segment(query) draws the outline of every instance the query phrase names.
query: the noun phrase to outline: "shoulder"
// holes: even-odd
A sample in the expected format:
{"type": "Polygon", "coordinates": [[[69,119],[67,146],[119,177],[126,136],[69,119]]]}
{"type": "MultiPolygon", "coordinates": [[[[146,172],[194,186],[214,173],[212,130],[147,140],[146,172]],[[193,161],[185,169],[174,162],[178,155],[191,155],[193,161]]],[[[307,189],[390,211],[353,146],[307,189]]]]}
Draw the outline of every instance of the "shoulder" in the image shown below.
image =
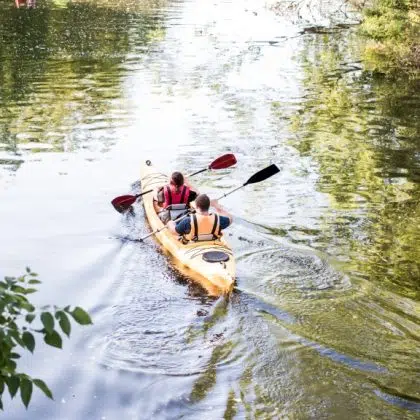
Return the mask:
{"type": "Polygon", "coordinates": [[[196,199],[198,195],[195,191],[190,189],[188,199],[189,203],[190,202],[194,201],[196,199]]]}
{"type": "Polygon", "coordinates": [[[189,233],[191,229],[190,217],[187,217],[177,223],[175,227],[176,232],[181,235],[189,233]]]}
{"type": "Polygon", "coordinates": [[[219,215],[220,221],[220,228],[223,229],[227,228],[231,223],[231,219],[228,217],[219,215]]]}

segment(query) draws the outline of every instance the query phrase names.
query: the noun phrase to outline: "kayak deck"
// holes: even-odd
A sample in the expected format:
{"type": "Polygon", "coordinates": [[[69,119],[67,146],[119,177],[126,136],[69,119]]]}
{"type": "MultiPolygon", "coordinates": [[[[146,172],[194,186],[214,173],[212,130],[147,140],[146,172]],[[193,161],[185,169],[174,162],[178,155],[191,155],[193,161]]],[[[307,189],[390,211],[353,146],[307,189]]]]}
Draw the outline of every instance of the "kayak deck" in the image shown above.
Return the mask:
{"type": "MultiPolygon", "coordinates": [[[[206,289],[209,294],[216,296],[229,293],[233,289],[235,278],[235,262],[232,251],[227,242],[223,239],[210,241],[182,243],[177,236],[171,233],[168,229],[165,229],[154,235],[163,248],[173,257],[173,261],[178,269],[206,289]],[[227,261],[215,262],[209,262],[204,260],[203,255],[210,251],[222,252],[227,255],[227,261]]],[[[156,190],[160,187],[168,183],[168,176],[156,170],[149,161],[141,166],[141,183],[143,191],[151,189],[156,190]]],[[[160,219],[155,210],[153,204],[154,193],[143,196],[143,203],[147,219],[153,231],[164,227],[163,223],[160,219]]]]}

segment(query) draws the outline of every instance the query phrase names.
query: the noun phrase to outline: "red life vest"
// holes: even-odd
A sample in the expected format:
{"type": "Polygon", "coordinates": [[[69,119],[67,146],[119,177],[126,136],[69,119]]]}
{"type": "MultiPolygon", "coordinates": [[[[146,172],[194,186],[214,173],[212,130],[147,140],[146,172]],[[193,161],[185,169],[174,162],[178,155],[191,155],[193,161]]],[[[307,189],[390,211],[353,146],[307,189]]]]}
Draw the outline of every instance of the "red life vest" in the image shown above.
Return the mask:
{"type": "Polygon", "coordinates": [[[179,188],[179,192],[176,192],[176,187],[172,185],[166,185],[164,188],[164,203],[163,207],[165,208],[170,205],[175,204],[188,204],[188,201],[190,192],[190,188],[185,185],[179,188]]]}

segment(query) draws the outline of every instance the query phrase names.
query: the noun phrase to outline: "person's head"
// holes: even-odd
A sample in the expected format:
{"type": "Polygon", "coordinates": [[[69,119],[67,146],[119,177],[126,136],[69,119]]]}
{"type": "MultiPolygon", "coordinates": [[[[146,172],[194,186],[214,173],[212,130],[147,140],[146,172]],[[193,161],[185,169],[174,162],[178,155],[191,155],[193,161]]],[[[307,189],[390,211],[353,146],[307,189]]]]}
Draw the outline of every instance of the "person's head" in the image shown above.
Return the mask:
{"type": "Polygon", "coordinates": [[[205,194],[199,194],[195,201],[196,205],[196,206],[199,210],[203,212],[207,212],[209,209],[210,205],[210,201],[209,197],[205,194]]]}
{"type": "Polygon", "coordinates": [[[177,191],[179,191],[179,189],[184,183],[184,178],[181,172],[173,172],[171,176],[171,178],[170,183],[175,186],[177,191]]]}

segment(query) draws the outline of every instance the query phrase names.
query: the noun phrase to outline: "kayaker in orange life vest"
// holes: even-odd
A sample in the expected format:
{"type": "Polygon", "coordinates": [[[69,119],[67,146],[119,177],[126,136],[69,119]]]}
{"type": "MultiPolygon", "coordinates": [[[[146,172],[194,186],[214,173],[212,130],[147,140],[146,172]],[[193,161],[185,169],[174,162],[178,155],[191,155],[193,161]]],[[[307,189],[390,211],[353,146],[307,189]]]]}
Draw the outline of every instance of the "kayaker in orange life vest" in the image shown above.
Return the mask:
{"type": "Polygon", "coordinates": [[[167,224],[170,231],[174,234],[181,235],[188,241],[205,241],[214,240],[222,236],[222,230],[228,227],[232,222],[232,216],[221,207],[216,200],[210,201],[209,197],[205,194],[200,194],[196,199],[194,205],[196,208],[196,212],[178,222],[170,221],[167,224]],[[209,213],[210,203],[217,213],[209,213]]]}
{"type": "Polygon", "coordinates": [[[158,213],[161,220],[165,223],[171,219],[174,219],[183,213],[185,213],[189,206],[189,203],[195,200],[198,194],[190,188],[188,183],[180,172],[173,172],[171,176],[169,184],[159,188],[156,196],[153,200],[154,209],[158,213]]]}

